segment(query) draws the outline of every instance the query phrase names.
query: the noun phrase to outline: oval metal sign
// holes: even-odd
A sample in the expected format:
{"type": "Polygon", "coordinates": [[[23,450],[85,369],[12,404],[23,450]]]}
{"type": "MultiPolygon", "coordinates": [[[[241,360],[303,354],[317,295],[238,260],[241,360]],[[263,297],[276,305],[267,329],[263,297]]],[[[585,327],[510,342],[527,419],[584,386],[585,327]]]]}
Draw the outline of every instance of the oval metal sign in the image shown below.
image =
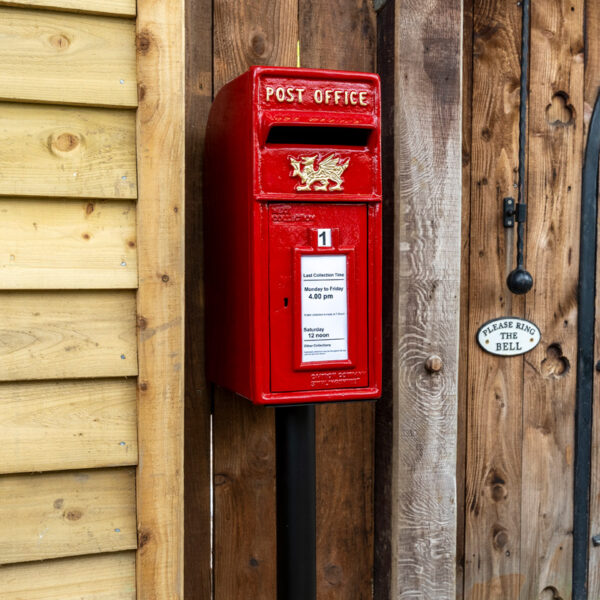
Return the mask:
{"type": "Polygon", "coordinates": [[[481,326],[477,333],[477,340],[482,349],[492,354],[502,356],[514,356],[526,353],[536,347],[541,338],[541,332],[535,324],[527,320],[515,317],[501,317],[487,322],[481,326]]]}

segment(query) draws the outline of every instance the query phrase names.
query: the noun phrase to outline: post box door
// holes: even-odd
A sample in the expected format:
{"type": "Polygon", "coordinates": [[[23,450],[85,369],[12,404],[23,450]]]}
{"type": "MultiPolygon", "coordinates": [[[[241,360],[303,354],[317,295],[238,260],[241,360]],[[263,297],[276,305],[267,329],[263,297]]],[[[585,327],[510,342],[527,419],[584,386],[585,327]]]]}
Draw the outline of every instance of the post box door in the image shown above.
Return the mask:
{"type": "Polygon", "coordinates": [[[367,294],[367,205],[362,204],[274,203],[269,206],[269,285],[271,392],[283,392],[368,386],[368,346],[369,342],[367,294]]]}

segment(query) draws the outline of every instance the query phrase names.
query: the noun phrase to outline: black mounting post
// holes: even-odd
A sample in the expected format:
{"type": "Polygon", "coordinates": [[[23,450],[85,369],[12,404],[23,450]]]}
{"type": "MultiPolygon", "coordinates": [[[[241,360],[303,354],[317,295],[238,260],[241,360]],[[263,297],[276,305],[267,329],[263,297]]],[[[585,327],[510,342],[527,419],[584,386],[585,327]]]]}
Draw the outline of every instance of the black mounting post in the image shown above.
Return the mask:
{"type": "Polygon", "coordinates": [[[315,410],[314,405],[276,407],[277,489],[277,583],[279,600],[316,600],[316,468],[315,445],[315,410]]]}

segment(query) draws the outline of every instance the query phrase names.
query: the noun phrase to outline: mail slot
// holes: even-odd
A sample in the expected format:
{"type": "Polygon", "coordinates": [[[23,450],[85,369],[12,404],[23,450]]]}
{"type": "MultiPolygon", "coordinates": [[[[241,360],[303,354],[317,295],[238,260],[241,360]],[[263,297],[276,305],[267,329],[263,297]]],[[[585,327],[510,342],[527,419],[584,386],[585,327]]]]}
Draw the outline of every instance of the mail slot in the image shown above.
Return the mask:
{"type": "Polygon", "coordinates": [[[207,125],[204,182],[206,361],[207,379],[260,404],[291,404],[378,398],[381,387],[381,232],[380,99],[379,80],[375,74],[274,67],[254,67],[222,88],[213,104],[207,125]]]}

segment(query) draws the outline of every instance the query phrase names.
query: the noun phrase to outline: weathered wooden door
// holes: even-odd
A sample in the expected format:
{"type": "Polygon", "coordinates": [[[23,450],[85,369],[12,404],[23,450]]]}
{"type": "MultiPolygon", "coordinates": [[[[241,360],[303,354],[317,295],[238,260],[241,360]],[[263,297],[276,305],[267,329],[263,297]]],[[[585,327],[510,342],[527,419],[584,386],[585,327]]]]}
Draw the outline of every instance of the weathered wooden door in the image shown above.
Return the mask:
{"type": "MultiPolygon", "coordinates": [[[[531,1],[531,16],[527,167],[527,192],[529,208],[526,249],[527,265],[535,280],[533,290],[521,297],[509,293],[505,280],[514,263],[514,237],[502,225],[502,199],[507,196],[516,197],[517,186],[521,23],[521,2],[475,0],[465,3],[463,249],[461,408],[462,447],[459,456],[459,478],[464,478],[464,505],[460,507],[459,550],[463,580],[456,597],[472,599],[568,600],[572,598],[573,570],[574,473],[576,459],[576,396],[578,296],[582,168],[588,121],[600,85],[600,4],[594,1],[536,0],[531,1]],[[537,324],[542,333],[541,343],[528,354],[506,358],[485,353],[476,343],[476,331],[486,320],[505,315],[524,317],[537,324]]],[[[581,494],[591,493],[593,523],[599,528],[598,425],[596,421],[592,490],[577,490],[581,494]]],[[[600,551],[589,542],[589,599],[600,598],[600,551]]]]}

